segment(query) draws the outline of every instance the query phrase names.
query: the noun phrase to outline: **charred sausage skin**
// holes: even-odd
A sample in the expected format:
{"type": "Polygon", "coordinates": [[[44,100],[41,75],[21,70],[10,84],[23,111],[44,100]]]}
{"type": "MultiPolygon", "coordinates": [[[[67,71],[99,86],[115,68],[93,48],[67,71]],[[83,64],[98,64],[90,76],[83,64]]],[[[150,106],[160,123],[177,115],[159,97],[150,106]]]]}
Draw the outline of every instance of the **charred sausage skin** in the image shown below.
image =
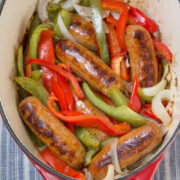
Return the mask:
{"type": "Polygon", "coordinates": [[[112,70],[112,69],[105,64],[99,58],[82,46],[78,44],[67,39],[61,39],[57,41],[56,41],[54,46],[56,56],[64,63],[69,65],[73,70],[76,74],[86,81],[94,88],[106,95],[108,95],[108,90],[113,87],[118,89],[124,92],[124,81],[119,78],[112,70]]]}
{"type": "MultiPolygon", "coordinates": [[[[148,124],[137,129],[136,129],[129,133],[119,138],[117,148],[118,158],[120,166],[122,169],[126,168],[131,165],[150,152],[157,146],[161,143],[162,139],[162,133],[160,128],[156,125],[152,123],[148,123],[148,124]]],[[[111,150],[111,145],[109,144],[103,148],[94,158],[91,163],[89,167],[90,172],[95,179],[98,180],[102,179],[106,176],[109,164],[112,164],[111,155],[110,148],[111,150]]]]}
{"type": "Polygon", "coordinates": [[[61,122],[49,112],[49,111],[37,98],[32,96],[25,99],[20,103],[19,107],[19,111],[21,116],[28,127],[48,146],[51,151],[65,163],[71,167],[76,169],[80,169],[82,166],[84,161],[85,155],[85,150],[84,148],[79,141],[61,122]]]}
{"type": "Polygon", "coordinates": [[[158,65],[153,43],[150,33],[144,28],[140,26],[136,25],[130,25],[127,27],[126,34],[126,41],[127,47],[130,57],[130,63],[131,67],[132,77],[134,80],[134,76],[137,75],[139,80],[140,85],[142,88],[155,86],[154,85],[158,82],[158,65]]]}
{"type": "Polygon", "coordinates": [[[73,37],[74,37],[77,42],[88,49],[92,51],[97,51],[97,45],[96,45],[94,29],[93,25],[89,22],[88,22],[79,16],[75,14],[71,13],[71,22],[69,31],[73,37]]]}

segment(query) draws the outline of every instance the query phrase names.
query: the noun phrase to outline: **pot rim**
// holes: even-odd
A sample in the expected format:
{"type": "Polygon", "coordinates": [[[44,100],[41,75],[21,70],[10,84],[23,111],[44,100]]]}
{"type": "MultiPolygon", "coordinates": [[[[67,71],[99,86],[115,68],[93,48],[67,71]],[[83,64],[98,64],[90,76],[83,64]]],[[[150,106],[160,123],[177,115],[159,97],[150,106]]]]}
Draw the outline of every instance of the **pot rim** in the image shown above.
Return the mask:
{"type": "MultiPolygon", "coordinates": [[[[37,158],[24,146],[16,135],[8,122],[8,119],[7,119],[2,106],[2,104],[0,101],[0,113],[4,123],[6,127],[10,134],[13,138],[16,143],[26,155],[38,165],[54,175],[55,175],[60,178],[62,178],[68,180],[74,180],[74,179],[57,172],[58,171],[54,170],[43,163],[37,158]]],[[[179,123],[171,138],[169,140],[159,152],[149,161],[145,164],[126,175],[122,177],[117,179],[118,180],[128,179],[129,178],[135,175],[143,170],[156,160],[158,159],[171,143],[173,141],[177,134],[180,129],[180,123],[179,123]]],[[[4,5],[6,1],[7,0],[2,0],[0,6],[0,15],[1,15],[4,5]]]]}

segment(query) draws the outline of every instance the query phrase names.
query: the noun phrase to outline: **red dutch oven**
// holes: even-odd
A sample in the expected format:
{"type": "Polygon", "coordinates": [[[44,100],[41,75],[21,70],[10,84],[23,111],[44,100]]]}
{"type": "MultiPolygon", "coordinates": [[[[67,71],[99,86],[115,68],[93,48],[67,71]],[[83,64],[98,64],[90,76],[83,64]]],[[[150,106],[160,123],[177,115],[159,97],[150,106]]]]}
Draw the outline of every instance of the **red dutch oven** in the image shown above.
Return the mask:
{"type": "MultiPolygon", "coordinates": [[[[27,156],[45,179],[50,180],[71,180],[72,178],[67,177],[57,172],[44,163],[26,131],[25,127],[19,116],[17,106],[18,108],[17,88],[13,80],[16,74],[15,69],[15,53],[19,42],[21,42],[30,18],[35,10],[38,0],[25,0],[27,1],[19,0],[3,0],[0,6],[0,10],[1,14],[0,19],[0,71],[0,110],[4,123],[11,135],[22,150],[27,156]]],[[[180,35],[179,31],[180,27],[180,5],[178,0],[168,1],[170,0],[142,0],[136,1],[132,0],[132,5],[147,13],[150,17],[156,21],[160,28],[162,40],[169,46],[174,56],[173,62],[171,70],[172,76],[172,89],[177,97],[174,106],[173,119],[168,132],[165,136],[162,143],[158,149],[144,158],[140,166],[123,177],[119,178],[119,180],[123,179],[132,180],[151,180],[164,155],[175,138],[180,128],[180,100],[179,96],[180,88],[179,90],[180,80],[180,61],[178,62],[180,58],[180,35]]]]}

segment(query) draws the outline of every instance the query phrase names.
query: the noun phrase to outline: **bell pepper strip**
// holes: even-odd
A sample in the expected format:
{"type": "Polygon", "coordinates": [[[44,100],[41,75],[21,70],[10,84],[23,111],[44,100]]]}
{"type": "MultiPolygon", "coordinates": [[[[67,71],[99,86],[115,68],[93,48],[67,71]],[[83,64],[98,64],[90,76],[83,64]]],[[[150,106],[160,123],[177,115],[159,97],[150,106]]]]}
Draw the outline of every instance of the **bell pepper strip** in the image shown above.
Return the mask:
{"type": "Polygon", "coordinates": [[[65,99],[65,95],[63,89],[63,87],[59,85],[56,81],[54,77],[51,77],[52,91],[58,99],[58,103],[62,111],[67,110],[68,110],[67,104],[65,99]]]}
{"type": "Polygon", "coordinates": [[[144,95],[143,90],[140,88],[138,88],[138,94],[140,98],[146,102],[151,103],[154,97],[152,97],[144,95]]]}
{"type": "Polygon", "coordinates": [[[71,68],[71,67],[66,64],[58,64],[60,67],[67,71],[71,73],[73,72],[71,68]]]}
{"type": "Polygon", "coordinates": [[[17,55],[17,70],[18,76],[24,76],[23,60],[23,48],[21,44],[18,48],[17,55]]]}
{"type": "Polygon", "coordinates": [[[121,15],[117,23],[116,29],[118,42],[119,42],[119,45],[121,49],[121,51],[126,50],[127,50],[125,38],[126,27],[128,18],[128,14],[129,10],[128,8],[124,10],[121,15]]]}
{"type": "Polygon", "coordinates": [[[141,109],[142,107],[140,98],[138,94],[139,83],[138,78],[139,77],[135,76],[133,84],[133,86],[129,102],[129,108],[130,108],[134,111],[138,113],[142,112],[141,111],[141,109]]]}
{"type": "Polygon", "coordinates": [[[57,65],[51,64],[42,60],[38,59],[36,59],[32,60],[34,59],[30,60],[29,59],[28,64],[38,64],[42,66],[44,66],[64,77],[70,81],[78,98],[81,99],[85,96],[84,95],[81,89],[75,76],[72,74],[64,70],[60,67],[57,65]]]}
{"type": "Polygon", "coordinates": [[[124,105],[123,105],[119,107],[114,107],[110,106],[107,104],[94,93],[90,88],[86,82],[83,82],[83,85],[82,85],[84,92],[91,103],[92,103],[101,110],[107,114],[111,117],[120,122],[124,122],[128,123],[133,127],[139,127],[145,125],[147,122],[148,121],[141,116],[129,108],[128,106],[124,105]]]}
{"type": "Polygon", "coordinates": [[[70,167],[68,166],[62,161],[53,154],[49,149],[46,149],[41,152],[41,157],[53,168],[60,173],[61,173],[72,178],[74,178],[80,180],[85,180],[84,174],[80,172],[76,171],[70,167]]]}
{"type": "Polygon", "coordinates": [[[86,148],[95,150],[95,149],[99,148],[100,144],[100,141],[96,138],[94,137],[96,136],[91,135],[86,128],[80,127],[75,127],[75,130],[77,138],[79,139],[86,148]]]}
{"type": "Polygon", "coordinates": [[[134,24],[140,25],[141,26],[147,29],[150,33],[154,33],[155,32],[159,30],[157,29],[159,29],[157,24],[151,19],[148,17],[138,9],[133,7],[131,7],[129,13],[129,17],[128,19],[129,23],[134,24]]]}
{"type": "Polygon", "coordinates": [[[102,148],[106,145],[110,143],[115,137],[109,137],[109,138],[101,142],[100,148],[101,147],[102,148]]]}
{"type": "Polygon", "coordinates": [[[146,116],[155,120],[161,124],[162,124],[162,122],[154,113],[153,115],[152,108],[152,104],[151,103],[149,104],[145,104],[143,108],[142,114],[146,115],[146,116]]]}
{"type": "Polygon", "coordinates": [[[46,106],[47,106],[47,102],[48,100],[49,94],[42,84],[39,83],[39,82],[29,78],[25,77],[16,77],[15,80],[15,82],[23,88],[34,96],[35,96],[39,99],[40,99],[42,103],[46,106]]]}
{"type": "Polygon", "coordinates": [[[122,1],[114,0],[102,0],[101,3],[102,10],[103,9],[108,10],[112,10],[120,12],[122,12],[129,7],[128,4],[122,1]]]}
{"type": "Polygon", "coordinates": [[[75,134],[75,130],[73,124],[69,123],[65,123],[67,128],[74,134],[75,134]]]}
{"type": "Polygon", "coordinates": [[[33,71],[32,72],[32,79],[33,79],[37,81],[39,81],[41,79],[43,72],[42,70],[35,70],[33,71]]]}
{"type": "MultiPolygon", "coordinates": [[[[55,57],[54,52],[52,39],[53,31],[51,30],[45,30],[40,33],[39,47],[39,58],[45,61],[50,63],[55,64],[55,57]]],[[[41,67],[42,71],[43,69],[43,74],[42,79],[43,77],[43,83],[45,87],[48,90],[49,94],[52,90],[51,77],[56,77],[56,73],[55,73],[47,68],[45,67],[41,67]]]]}
{"type": "MultiPolygon", "coordinates": [[[[28,64],[26,63],[26,77],[29,77],[29,79],[32,75],[32,71],[31,64],[28,64]]],[[[26,62],[30,59],[30,48],[28,48],[26,56],[26,62]]]]}
{"type": "Polygon", "coordinates": [[[106,103],[111,106],[115,106],[114,105],[113,101],[103,94],[97,91],[96,90],[96,94],[106,103]]]}
{"type": "Polygon", "coordinates": [[[117,20],[110,16],[109,15],[106,19],[106,22],[110,24],[111,24],[116,27],[117,23],[117,20]]]}
{"type": "Polygon", "coordinates": [[[115,28],[113,27],[114,26],[108,23],[107,25],[109,30],[109,34],[108,32],[107,37],[109,43],[109,47],[111,55],[111,59],[112,58],[116,55],[120,53],[121,51],[117,38],[117,36],[115,28]]]}
{"type": "Polygon", "coordinates": [[[75,109],[75,100],[72,92],[65,78],[59,75],[58,76],[58,83],[61,87],[63,90],[65,98],[66,103],[69,111],[71,111],[75,109]]]}
{"type": "Polygon", "coordinates": [[[109,65],[110,61],[109,53],[106,37],[105,33],[104,28],[103,22],[101,9],[100,0],[90,0],[91,9],[92,13],[92,20],[94,27],[95,32],[98,43],[99,50],[100,52],[100,56],[103,61],[108,65],[109,65]]]}
{"type": "Polygon", "coordinates": [[[87,166],[90,164],[94,156],[98,153],[99,149],[100,148],[94,150],[94,149],[87,150],[89,151],[87,152],[85,157],[85,161],[84,165],[87,166]]]}
{"type": "Polygon", "coordinates": [[[122,123],[114,125],[109,121],[109,119],[102,116],[86,115],[85,114],[77,116],[65,116],[60,112],[58,112],[56,108],[54,106],[54,102],[58,100],[53,94],[51,94],[48,101],[48,107],[52,114],[58,118],[65,122],[71,123],[77,126],[84,127],[93,127],[105,132],[106,133],[112,136],[121,136],[129,132],[131,129],[130,125],[126,123],[122,123]]]}
{"type": "MultiPolygon", "coordinates": [[[[46,30],[51,29],[51,25],[47,24],[41,24],[37,26],[33,32],[32,35],[30,39],[30,58],[33,59],[38,58],[38,47],[39,43],[40,35],[43,30],[46,30]]],[[[35,71],[37,68],[37,64],[36,66],[32,66],[32,67],[35,71]]]]}
{"type": "Polygon", "coordinates": [[[129,102],[125,95],[119,90],[115,88],[111,88],[108,92],[108,94],[109,94],[111,99],[114,103],[116,107],[118,107],[122,105],[124,105],[128,106],[129,102]]]}
{"type": "Polygon", "coordinates": [[[168,62],[172,62],[172,54],[168,47],[163,43],[157,40],[153,37],[152,37],[154,45],[155,48],[157,52],[165,58],[168,62]]]}

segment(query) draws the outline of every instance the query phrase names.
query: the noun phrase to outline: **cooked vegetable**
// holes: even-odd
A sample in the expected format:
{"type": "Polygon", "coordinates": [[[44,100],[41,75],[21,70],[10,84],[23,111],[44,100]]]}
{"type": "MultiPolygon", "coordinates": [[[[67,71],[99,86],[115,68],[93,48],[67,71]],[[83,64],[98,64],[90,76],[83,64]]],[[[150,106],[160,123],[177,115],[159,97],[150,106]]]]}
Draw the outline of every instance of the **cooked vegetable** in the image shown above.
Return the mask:
{"type": "Polygon", "coordinates": [[[114,104],[118,107],[122,105],[127,105],[128,107],[129,102],[125,95],[120,91],[114,88],[111,88],[109,91],[109,93],[110,97],[114,104]]]}
{"type": "Polygon", "coordinates": [[[43,85],[36,81],[32,79],[25,77],[16,77],[15,80],[18,85],[19,85],[34,96],[35,96],[41,100],[43,104],[47,106],[47,102],[48,100],[49,94],[46,90],[43,85]]]}
{"type": "Polygon", "coordinates": [[[80,3],[80,5],[85,6],[90,6],[90,0],[81,0],[80,3]]]}
{"type": "Polygon", "coordinates": [[[74,5],[81,3],[80,2],[80,0],[65,0],[67,1],[63,2],[60,3],[61,7],[69,11],[72,11],[74,9],[74,5]]]}
{"type": "Polygon", "coordinates": [[[109,65],[110,61],[109,53],[107,43],[106,36],[104,30],[103,22],[102,17],[102,13],[100,4],[100,0],[90,0],[90,4],[92,9],[92,19],[97,40],[101,58],[104,62],[105,63],[108,65],[109,65]]]}
{"type": "Polygon", "coordinates": [[[35,70],[33,71],[32,72],[32,79],[33,79],[37,81],[39,81],[41,79],[43,72],[42,70],[35,70]]]}
{"type": "Polygon", "coordinates": [[[129,132],[131,129],[129,125],[130,124],[125,123],[115,124],[117,125],[112,124],[109,119],[104,117],[98,116],[89,115],[79,114],[79,112],[69,112],[65,114],[67,116],[64,116],[63,112],[58,112],[56,108],[54,106],[54,102],[58,100],[57,99],[52,93],[48,101],[48,107],[52,114],[58,118],[66,122],[71,123],[78,126],[83,127],[94,127],[101,130],[110,135],[115,136],[120,136],[129,132]]]}
{"type": "Polygon", "coordinates": [[[94,136],[89,133],[87,129],[81,127],[77,127],[75,128],[76,134],[76,135],[78,138],[85,146],[86,147],[89,149],[91,149],[96,150],[100,145],[100,141],[94,137],[94,136]]]}
{"type": "Polygon", "coordinates": [[[77,171],[76,171],[70,167],[68,166],[53,154],[49,149],[46,149],[41,152],[41,154],[42,158],[52,167],[57,171],[64,174],[65,175],[70,177],[73,178],[80,180],[85,180],[85,178],[83,174],[84,173],[81,173],[77,171]]]}
{"type": "Polygon", "coordinates": [[[86,153],[85,160],[85,164],[83,165],[87,166],[91,163],[92,159],[96,154],[99,150],[100,149],[97,149],[93,150],[95,149],[91,149],[87,151],[89,152],[86,153]]]}
{"type": "Polygon", "coordinates": [[[83,82],[83,88],[84,92],[90,101],[101,110],[118,121],[122,122],[126,122],[130,124],[133,127],[138,127],[146,124],[147,122],[147,120],[142,117],[138,114],[133,111],[125,105],[119,106],[121,107],[115,107],[117,108],[108,105],[104,102],[98,97],[97,96],[90,88],[87,83],[83,82]]]}
{"type": "Polygon", "coordinates": [[[138,93],[140,97],[140,98],[146,102],[147,102],[151,103],[153,99],[153,97],[152,96],[148,96],[144,95],[142,88],[140,88],[138,89],[138,93]]]}
{"type": "Polygon", "coordinates": [[[17,68],[18,76],[24,76],[23,60],[23,49],[22,45],[20,46],[19,46],[17,54],[17,68]]]}

